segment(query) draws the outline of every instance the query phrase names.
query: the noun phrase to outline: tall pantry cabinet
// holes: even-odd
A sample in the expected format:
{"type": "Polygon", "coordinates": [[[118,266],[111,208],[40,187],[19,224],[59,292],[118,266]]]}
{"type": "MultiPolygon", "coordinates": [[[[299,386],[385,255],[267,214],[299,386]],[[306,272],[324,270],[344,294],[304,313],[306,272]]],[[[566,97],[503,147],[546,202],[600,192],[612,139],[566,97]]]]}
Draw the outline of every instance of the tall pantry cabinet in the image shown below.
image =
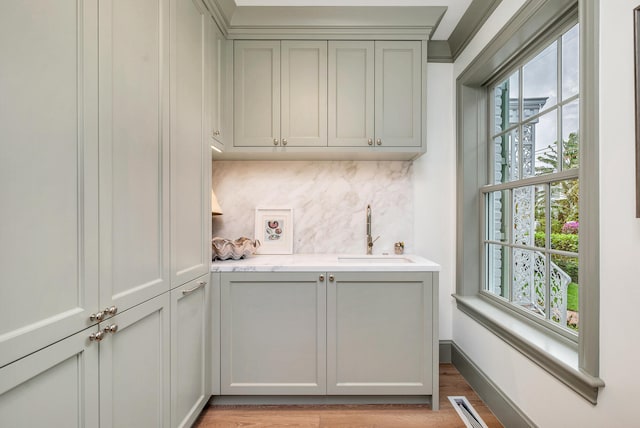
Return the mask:
{"type": "Polygon", "coordinates": [[[2,426],[178,426],[190,424],[205,403],[210,391],[208,367],[209,306],[208,249],[210,165],[206,124],[207,34],[213,24],[201,0],[71,0],[26,2],[12,0],[0,2],[0,94],[0,197],[4,206],[0,213],[0,384],[0,419],[2,426]],[[202,381],[186,384],[178,382],[183,374],[202,381]],[[184,363],[198,361],[186,374],[181,372],[184,363]],[[180,352],[171,350],[180,343],[180,352]]]}

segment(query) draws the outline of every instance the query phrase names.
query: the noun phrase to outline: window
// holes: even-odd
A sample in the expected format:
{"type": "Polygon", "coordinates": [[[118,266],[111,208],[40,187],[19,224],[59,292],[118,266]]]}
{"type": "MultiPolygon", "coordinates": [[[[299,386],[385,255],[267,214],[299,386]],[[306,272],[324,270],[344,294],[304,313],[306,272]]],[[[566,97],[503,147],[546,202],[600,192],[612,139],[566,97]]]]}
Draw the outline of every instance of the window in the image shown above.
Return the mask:
{"type": "Polygon", "coordinates": [[[505,78],[487,87],[489,103],[489,183],[480,189],[484,210],[485,235],[483,241],[484,279],[483,290],[544,325],[576,340],[579,327],[578,299],[579,295],[578,263],[579,223],[579,25],[576,24],[541,49],[534,56],[518,66],[505,78]]]}
{"type": "Polygon", "coordinates": [[[599,377],[599,329],[598,70],[598,7],[588,0],[541,0],[525,3],[521,8],[459,75],[456,82],[457,164],[457,201],[456,298],[457,308],[593,404],[604,382],[599,377]]]}

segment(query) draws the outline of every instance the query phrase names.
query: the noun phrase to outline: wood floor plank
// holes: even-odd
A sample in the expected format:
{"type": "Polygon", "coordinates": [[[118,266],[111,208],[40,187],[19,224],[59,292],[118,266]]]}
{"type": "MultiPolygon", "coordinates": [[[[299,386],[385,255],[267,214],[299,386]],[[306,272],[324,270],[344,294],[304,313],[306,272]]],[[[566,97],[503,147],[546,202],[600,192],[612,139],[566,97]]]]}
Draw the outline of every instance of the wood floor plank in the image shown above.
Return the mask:
{"type": "Polygon", "coordinates": [[[500,423],[455,368],[452,364],[440,364],[440,410],[433,412],[429,405],[349,405],[287,406],[210,406],[204,409],[194,426],[196,428],[268,428],[283,427],[326,428],[411,428],[415,427],[464,428],[464,424],[449,401],[447,396],[465,396],[473,406],[489,428],[503,428],[500,423]]]}

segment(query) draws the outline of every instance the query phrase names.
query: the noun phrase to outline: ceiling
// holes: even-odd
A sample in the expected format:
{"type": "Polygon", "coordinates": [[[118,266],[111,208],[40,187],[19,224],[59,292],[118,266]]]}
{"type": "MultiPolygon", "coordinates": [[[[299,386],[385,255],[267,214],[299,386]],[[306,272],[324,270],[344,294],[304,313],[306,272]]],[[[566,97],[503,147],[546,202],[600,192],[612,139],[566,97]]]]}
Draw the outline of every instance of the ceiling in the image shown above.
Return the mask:
{"type": "Polygon", "coordinates": [[[472,0],[235,0],[236,6],[446,6],[447,10],[435,31],[430,38],[433,40],[447,40],[464,13],[471,3],[472,0]]]}

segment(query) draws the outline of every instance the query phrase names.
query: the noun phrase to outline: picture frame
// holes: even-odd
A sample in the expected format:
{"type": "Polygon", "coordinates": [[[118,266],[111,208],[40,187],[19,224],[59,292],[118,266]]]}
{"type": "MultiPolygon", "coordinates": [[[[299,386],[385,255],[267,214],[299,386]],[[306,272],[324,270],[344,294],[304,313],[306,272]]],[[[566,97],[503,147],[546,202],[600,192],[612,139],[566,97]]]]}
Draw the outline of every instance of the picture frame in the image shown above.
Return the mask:
{"type": "Polygon", "coordinates": [[[281,255],[293,254],[293,208],[256,208],[255,215],[255,239],[259,240],[261,244],[256,253],[257,254],[281,255]]]}
{"type": "Polygon", "coordinates": [[[636,198],[636,218],[640,218],[640,5],[634,9],[634,57],[635,109],[635,176],[636,198]]]}

